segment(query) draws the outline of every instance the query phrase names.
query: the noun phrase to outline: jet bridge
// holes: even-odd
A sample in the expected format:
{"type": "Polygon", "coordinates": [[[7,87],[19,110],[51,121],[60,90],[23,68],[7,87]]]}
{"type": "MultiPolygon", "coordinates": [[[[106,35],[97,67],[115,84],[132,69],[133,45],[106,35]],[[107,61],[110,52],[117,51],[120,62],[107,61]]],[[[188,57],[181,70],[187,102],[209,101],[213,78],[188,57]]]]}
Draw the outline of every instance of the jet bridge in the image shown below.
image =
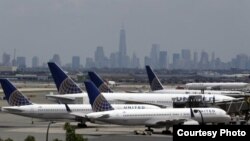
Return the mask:
{"type": "Polygon", "coordinates": [[[233,102],[229,102],[217,105],[220,106],[218,107],[226,111],[228,114],[233,115],[239,115],[245,118],[243,119],[247,121],[249,120],[250,103],[250,99],[248,97],[248,99],[240,101],[235,102],[231,101],[233,102]]]}
{"type": "Polygon", "coordinates": [[[224,104],[219,104],[218,106],[223,109],[228,113],[240,113],[244,111],[250,110],[250,103],[246,101],[242,100],[242,101],[235,102],[231,101],[233,102],[222,103],[224,104]]]}

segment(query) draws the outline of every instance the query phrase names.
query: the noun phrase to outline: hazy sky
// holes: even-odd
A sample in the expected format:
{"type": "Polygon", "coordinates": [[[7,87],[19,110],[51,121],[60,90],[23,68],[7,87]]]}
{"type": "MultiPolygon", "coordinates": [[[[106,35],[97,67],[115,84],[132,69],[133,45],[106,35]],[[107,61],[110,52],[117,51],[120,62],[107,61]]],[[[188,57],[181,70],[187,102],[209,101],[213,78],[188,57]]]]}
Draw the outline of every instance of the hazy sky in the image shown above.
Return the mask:
{"type": "MultiPolygon", "coordinates": [[[[63,63],[70,62],[73,55],[80,55],[82,60],[86,57],[93,57],[96,46],[103,45],[107,57],[112,52],[118,51],[119,34],[122,24],[124,24],[127,38],[127,48],[130,55],[134,52],[141,58],[149,53],[152,43],[156,43],[160,44],[162,50],[166,50],[170,53],[179,52],[184,48],[188,48],[199,52],[203,50],[209,52],[215,51],[216,56],[220,56],[223,61],[227,61],[236,54],[241,53],[250,54],[250,0],[0,0],[0,57],[4,51],[12,55],[15,47],[17,51],[17,56],[27,56],[27,63],[35,55],[39,57],[41,61],[47,61],[56,53],[60,54],[63,63]]],[[[142,65],[144,60],[141,60],[142,65]]]]}

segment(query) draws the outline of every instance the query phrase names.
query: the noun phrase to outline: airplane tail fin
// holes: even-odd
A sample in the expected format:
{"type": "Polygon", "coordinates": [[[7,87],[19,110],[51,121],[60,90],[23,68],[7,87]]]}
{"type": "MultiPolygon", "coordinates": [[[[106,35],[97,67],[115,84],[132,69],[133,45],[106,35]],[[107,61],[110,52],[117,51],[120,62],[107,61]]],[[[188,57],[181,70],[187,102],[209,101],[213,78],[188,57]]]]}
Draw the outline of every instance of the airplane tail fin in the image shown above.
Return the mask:
{"type": "Polygon", "coordinates": [[[53,78],[57,88],[59,94],[66,94],[81,93],[83,92],[81,88],[64,72],[56,63],[52,62],[48,62],[48,65],[53,78]]]}
{"type": "Polygon", "coordinates": [[[5,79],[0,79],[0,82],[6,98],[8,103],[9,103],[10,106],[16,106],[29,105],[33,104],[28,100],[28,98],[21,93],[9,80],[5,79]]]}
{"type": "Polygon", "coordinates": [[[114,109],[111,105],[106,99],[99,91],[96,86],[95,86],[93,82],[89,81],[85,81],[84,84],[85,84],[86,90],[88,94],[90,103],[92,107],[92,109],[94,112],[105,111],[114,110],[114,109]]]}
{"type": "Polygon", "coordinates": [[[163,90],[164,89],[161,83],[158,78],[153,71],[150,66],[147,65],[146,68],[147,73],[150,85],[152,91],[161,90],[163,90]]]}
{"type": "Polygon", "coordinates": [[[88,74],[91,80],[96,86],[99,90],[101,92],[113,92],[109,87],[101,78],[102,77],[97,76],[99,75],[94,72],[90,71],[89,73],[88,71],[88,74]]]}

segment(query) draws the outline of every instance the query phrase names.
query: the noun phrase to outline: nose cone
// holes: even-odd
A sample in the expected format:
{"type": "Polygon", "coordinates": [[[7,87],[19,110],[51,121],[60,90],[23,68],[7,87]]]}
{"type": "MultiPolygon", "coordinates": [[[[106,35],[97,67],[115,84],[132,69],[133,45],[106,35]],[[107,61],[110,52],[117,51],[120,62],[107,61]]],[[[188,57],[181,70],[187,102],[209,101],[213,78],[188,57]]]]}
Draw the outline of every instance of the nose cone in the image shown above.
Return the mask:
{"type": "Polygon", "coordinates": [[[227,96],[223,96],[222,98],[221,96],[221,101],[231,101],[236,99],[233,97],[227,96]]]}
{"type": "Polygon", "coordinates": [[[231,119],[230,115],[225,115],[225,122],[227,122],[231,121],[231,119]]]}

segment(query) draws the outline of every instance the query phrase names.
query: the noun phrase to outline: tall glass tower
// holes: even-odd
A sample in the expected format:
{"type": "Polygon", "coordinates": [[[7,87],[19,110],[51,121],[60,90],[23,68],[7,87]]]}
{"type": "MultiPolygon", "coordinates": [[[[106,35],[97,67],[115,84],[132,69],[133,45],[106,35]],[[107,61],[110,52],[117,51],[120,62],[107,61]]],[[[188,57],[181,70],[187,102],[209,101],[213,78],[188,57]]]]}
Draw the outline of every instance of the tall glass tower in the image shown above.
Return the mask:
{"type": "Polygon", "coordinates": [[[120,35],[119,48],[119,67],[122,68],[126,68],[128,64],[127,63],[127,55],[126,40],[126,36],[124,28],[123,27],[120,31],[120,35]]]}

